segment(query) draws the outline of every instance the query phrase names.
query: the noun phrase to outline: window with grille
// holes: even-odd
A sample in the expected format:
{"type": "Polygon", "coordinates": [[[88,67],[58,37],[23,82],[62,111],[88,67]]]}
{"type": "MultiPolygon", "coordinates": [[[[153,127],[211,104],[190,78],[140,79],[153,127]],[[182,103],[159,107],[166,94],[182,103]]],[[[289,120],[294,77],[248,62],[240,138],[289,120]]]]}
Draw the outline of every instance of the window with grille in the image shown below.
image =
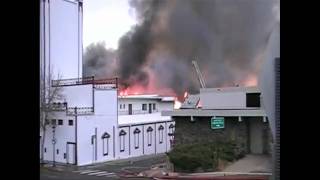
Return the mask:
{"type": "Polygon", "coordinates": [[[126,132],[123,130],[121,130],[119,134],[120,140],[120,152],[126,151],[125,150],[125,138],[126,132]]]}
{"type": "Polygon", "coordinates": [[[147,140],[148,146],[151,146],[152,144],[152,133],[153,129],[150,125],[147,129],[147,140]]]}
{"type": "Polygon", "coordinates": [[[147,110],[147,104],[142,104],[142,110],[147,110]]]}
{"type": "Polygon", "coordinates": [[[171,141],[173,139],[174,131],[174,125],[172,124],[170,124],[169,129],[169,133],[168,134],[170,138],[171,141]]]}
{"type": "Polygon", "coordinates": [[[110,135],[106,132],[102,135],[101,139],[102,137],[103,149],[103,156],[104,156],[108,155],[109,147],[109,141],[110,135]]]}
{"type": "Polygon", "coordinates": [[[158,129],[159,135],[159,144],[162,144],[163,142],[163,132],[164,128],[161,124],[158,129]]]}
{"type": "Polygon", "coordinates": [[[69,120],[68,123],[69,126],[73,126],[73,120],[69,120]]]}
{"type": "Polygon", "coordinates": [[[141,131],[137,128],[136,128],[133,133],[134,133],[134,145],[135,149],[138,149],[139,147],[139,135],[141,131]]]}

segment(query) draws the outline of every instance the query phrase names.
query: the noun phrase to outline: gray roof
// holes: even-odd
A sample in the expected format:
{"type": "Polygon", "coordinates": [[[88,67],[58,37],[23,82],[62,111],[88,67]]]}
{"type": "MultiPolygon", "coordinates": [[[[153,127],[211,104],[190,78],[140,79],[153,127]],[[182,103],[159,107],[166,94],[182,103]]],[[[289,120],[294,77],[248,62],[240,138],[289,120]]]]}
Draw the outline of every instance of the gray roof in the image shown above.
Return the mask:
{"type": "Polygon", "coordinates": [[[203,92],[241,92],[256,93],[260,93],[260,92],[259,88],[255,86],[250,86],[252,87],[231,87],[215,88],[202,88],[200,89],[200,93],[203,92]]]}
{"type": "Polygon", "coordinates": [[[171,111],[162,111],[161,115],[164,116],[191,116],[198,117],[219,116],[240,116],[247,117],[262,116],[266,116],[266,114],[264,110],[262,109],[253,108],[251,109],[247,108],[245,109],[214,109],[210,110],[196,109],[179,109],[171,111]]]}
{"type": "Polygon", "coordinates": [[[192,94],[188,95],[188,96],[182,104],[180,108],[183,109],[193,109],[197,108],[198,103],[200,99],[200,98],[199,94],[191,95],[192,94]]]}

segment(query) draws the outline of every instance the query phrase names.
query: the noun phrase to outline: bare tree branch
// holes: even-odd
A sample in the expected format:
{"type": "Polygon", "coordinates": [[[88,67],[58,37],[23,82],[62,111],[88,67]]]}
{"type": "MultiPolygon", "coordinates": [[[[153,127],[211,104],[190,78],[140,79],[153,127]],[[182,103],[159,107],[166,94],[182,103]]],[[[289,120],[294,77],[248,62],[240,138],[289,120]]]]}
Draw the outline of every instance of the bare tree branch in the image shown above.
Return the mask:
{"type": "Polygon", "coordinates": [[[55,109],[54,102],[60,101],[63,100],[64,96],[63,97],[62,90],[63,90],[59,85],[61,81],[61,75],[58,75],[58,77],[56,81],[57,85],[53,87],[49,85],[51,84],[50,80],[53,79],[53,73],[51,72],[45,77],[41,77],[40,80],[40,129],[42,133],[41,152],[41,161],[43,161],[44,150],[45,138],[47,127],[50,123],[48,120],[53,114],[55,109]]]}

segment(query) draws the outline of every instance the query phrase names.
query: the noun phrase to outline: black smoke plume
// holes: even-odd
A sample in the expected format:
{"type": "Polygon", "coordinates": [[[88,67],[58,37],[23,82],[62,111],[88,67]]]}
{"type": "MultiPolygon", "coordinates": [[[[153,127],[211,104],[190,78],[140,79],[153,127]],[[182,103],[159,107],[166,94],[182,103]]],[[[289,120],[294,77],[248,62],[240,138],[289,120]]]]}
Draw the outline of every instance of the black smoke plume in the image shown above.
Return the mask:
{"type": "Polygon", "coordinates": [[[96,74],[119,76],[122,86],[142,85],[146,87],[152,83],[156,84],[158,88],[172,88],[176,94],[180,94],[187,90],[192,93],[197,92],[200,86],[191,62],[196,58],[208,87],[216,87],[235,84],[243,84],[248,77],[257,75],[268,37],[277,19],[274,11],[275,6],[279,6],[279,1],[273,0],[129,0],[130,6],[135,10],[138,23],[119,40],[119,46],[116,53],[117,58],[114,58],[116,51],[92,50],[85,58],[85,68],[90,69],[84,71],[96,74]],[[112,64],[111,69],[108,64],[112,64]]]}

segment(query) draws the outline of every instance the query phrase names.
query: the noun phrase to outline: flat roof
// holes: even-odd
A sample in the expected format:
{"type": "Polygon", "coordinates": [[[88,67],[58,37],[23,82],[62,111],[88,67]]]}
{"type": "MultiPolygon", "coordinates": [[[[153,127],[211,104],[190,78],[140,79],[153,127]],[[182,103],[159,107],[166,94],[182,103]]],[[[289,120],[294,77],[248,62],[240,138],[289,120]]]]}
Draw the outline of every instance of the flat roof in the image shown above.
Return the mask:
{"type": "Polygon", "coordinates": [[[260,91],[258,87],[256,86],[251,86],[247,87],[230,87],[214,88],[201,88],[200,91],[200,95],[201,93],[202,92],[241,92],[256,93],[260,93],[260,91]]]}
{"type": "Polygon", "coordinates": [[[162,111],[161,115],[164,116],[182,116],[180,117],[187,116],[201,117],[220,116],[240,116],[247,117],[262,116],[266,116],[265,110],[261,109],[251,108],[253,109],[179,109],[171,111],[162,111]]]}

